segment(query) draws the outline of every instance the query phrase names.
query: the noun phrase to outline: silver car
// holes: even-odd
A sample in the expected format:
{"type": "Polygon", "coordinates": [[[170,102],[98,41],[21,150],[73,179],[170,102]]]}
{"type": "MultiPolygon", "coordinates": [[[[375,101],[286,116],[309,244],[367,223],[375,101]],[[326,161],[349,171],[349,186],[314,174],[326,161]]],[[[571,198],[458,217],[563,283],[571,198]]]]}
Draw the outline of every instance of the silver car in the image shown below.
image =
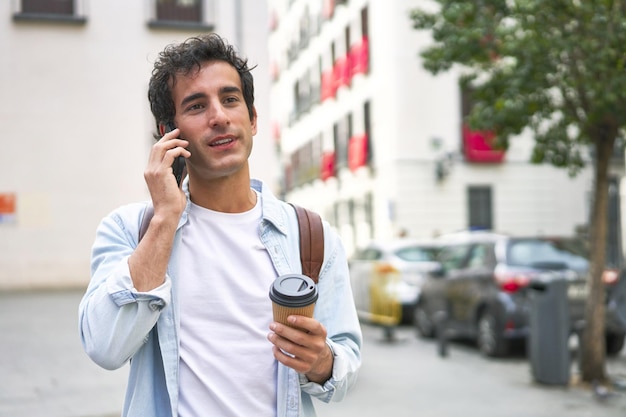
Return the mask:
{"type": "Polygon", "coordinates": [[[351,280],[355,303],[359,316],[363,320],[379,324],[386,324],[390,325],[411,322],[420,291],[420,287],[426,278],[426,274],[432,271],[440,265],[436,261],[438,245],[435,241],[418,240],[403,238],[390,241],[373,241],[355,253],[349,261],[351,280]]]}

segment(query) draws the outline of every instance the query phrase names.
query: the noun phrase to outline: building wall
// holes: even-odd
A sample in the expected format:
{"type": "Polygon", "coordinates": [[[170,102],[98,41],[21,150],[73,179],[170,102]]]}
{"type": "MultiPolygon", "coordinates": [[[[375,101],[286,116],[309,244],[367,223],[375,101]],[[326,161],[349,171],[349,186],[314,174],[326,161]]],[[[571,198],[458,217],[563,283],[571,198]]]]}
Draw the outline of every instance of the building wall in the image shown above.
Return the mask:
{"type": "MultiPolygon", "coordinates": [[[[0,142],[0,196],[14,195],[16,203],[14,216],[0,216],[0,289],[86,285],[89,279],[89,259],[96,228],[101,218],[121,204],[149,198],[142,174],[153,140],[154,124],[147,100],[147,87],[153,63],[158,53],[165,45],[197,34],[197,30],[155,29],[147,27],[147,20],[152,17],[152,0],[130,2],[122,0],[95,1],[81,0],[77,3],[87,19],[84,25],[34,21],[15,21],[12,17],[20,1],[14,0],[0,5],[0,142]]],[[[259,66],[255,70],[259,124],[251,165],[252,173],[274,185],[277,172],[273,168],[274,149],[269,140],[267,49],[267,6],[264,0],[207,0],[207,18],[216,24],[216,30],[237,44],[250,61],[259,66]]]]}
{"type": "Polygon", "coordinates": [[[287,198],[318,210],[339,229],[349,253],[372,238],[380,239],[394,237],[401,229],[416,237],[429,237],[468,228],[468,186],[491,186],[493,206],[493,229],[515,234],[546,234],[573,235],[577,227],[586,224],[588,216],[588,191],[592,185],[589,169],[572,180],[564,170],[528,163],[534,140],[527,132],[512,140],[504,162],[497,164],[468,163],[462,156],[460,92],[455,71],[434,76],[422,68],[419,51],[430,42],[428,33],[413,30],[408,17],[408,9],[427,3],[419,0],[398,0],[391,2],[352,0],[336,5],[333,17],[324,21],[318,34],[314,35],[292,64],[284,57],[298,31],[294,29],[306,10],[314,14],[317,2],[310,0],[269,0],[270,12],[277,14],[278,27],[270,35],[271,59],[281,63],[280,77],[272,86],[271,98],[274,119],[282,123],[280,140],[284,165],[290,165],[290,155],[319,132],[324,136],[324,144],[332,143],[332,126],[347,112],[353,112],[356,130],[360,122],[358,115],[364,101],[371,103],[371,133],[373,157],[368,166],[354,171],[342,169],[325,181],[319,179],[288,189],[287,198]],[[355,76],[348,87],[341,87],[334,98],[323,100],[296,119],[289,116],[294,104],[294,84],[317,57],[326,53],[333,41],[340,44],[346,27],[358,26],[360,13],[365,6],[368,10],[370,57],[368,74],[355,76]],[[435,173],[438,164],[445,167],[445,176],[439,179],[435,173]],[[363,212],[370,203],[372,214],[363,212]]]}

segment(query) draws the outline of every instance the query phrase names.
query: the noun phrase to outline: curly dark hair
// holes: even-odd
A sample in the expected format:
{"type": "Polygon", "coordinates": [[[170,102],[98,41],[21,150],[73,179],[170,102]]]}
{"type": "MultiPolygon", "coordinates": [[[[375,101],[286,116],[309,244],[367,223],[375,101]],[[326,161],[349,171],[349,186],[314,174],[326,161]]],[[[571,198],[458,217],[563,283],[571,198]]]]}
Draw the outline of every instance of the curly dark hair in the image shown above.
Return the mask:
{"type": "Polygon", "coordinates": [[[213,32],[206,35],[190,38],[179,44],[169,44],[159,55],[154,66],[149,84],[148,97],[153,115],[157,126],[161,123],[165,124],[173,121],[175,114],[175,107],[171,92],[171,87],[176,81],[176,75],[187,75],[195,70],[199,70],[202,64],[208,61],[215,60],[225,61],[236,69],[240,77],[244,97],[251,121],[254,117],[254,90],[253,77],[247,64],[247,59],[239,56],[232,45],[228,44],[223,38],[213,32]]]}

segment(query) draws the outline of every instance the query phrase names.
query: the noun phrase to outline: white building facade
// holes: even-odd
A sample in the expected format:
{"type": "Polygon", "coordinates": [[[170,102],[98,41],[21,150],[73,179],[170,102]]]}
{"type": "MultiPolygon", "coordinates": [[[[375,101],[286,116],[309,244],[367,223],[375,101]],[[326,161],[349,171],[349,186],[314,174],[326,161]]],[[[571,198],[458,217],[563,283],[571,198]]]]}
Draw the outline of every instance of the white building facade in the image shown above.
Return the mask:
{"type": "Polygon", "coordinates": [[[426,2],[419,0],[270,0],[270,63],[273,81],[271,90],[272,134],[280,150],[285,177],[283,188],[287,199],[317,210],[339,230],[349,253],[370,240],[390,238],[405,230],[412,237],[430,238],[439,234],[474,228],[486,228],[518,235],[537,234],[571,236],[588,223],[592,178],[590,168],[571,179],[565,170],[529,163],[533,142],[531,135],[524,135],[511,141],[509,151],[501,152],[489,148],[488,135],[464,130],[463,123],[464,106],[457,75],[453,72],[435,77],[422,68],[419,52],[429,43],[429,34],[412,29],[407,11],[426,2]]]}
{"type": "Polygon", "coordinates": [[[165,45],[215,30],[233,43],[257,67],[254,71],[259,122],[251,164],[252,174],[274,184],[278,174],[270,131],[268,53],[267,49],[268,7],[266,1],[252,0],[9,0],[0,5],[0,142],[0,289],[70,286],[88,284],[90,251],[100,219],[119,205],[149,198],[142,173],[153,141],[154,124],[147,98],[147,87],[154,60],[165,45]]]}

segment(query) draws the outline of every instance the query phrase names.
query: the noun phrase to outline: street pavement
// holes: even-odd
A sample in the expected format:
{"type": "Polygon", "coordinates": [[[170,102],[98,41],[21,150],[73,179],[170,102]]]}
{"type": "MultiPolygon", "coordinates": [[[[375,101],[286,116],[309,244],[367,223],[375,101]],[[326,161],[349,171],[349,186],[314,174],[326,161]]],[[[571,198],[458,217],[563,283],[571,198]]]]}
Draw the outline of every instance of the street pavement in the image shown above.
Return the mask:
{"type": "MultiPolygon", "coordinates": [[[[531,376],[528,359],[522,355],[496,360],[482,358],[474,347],[457,343],[450,344],[448,357],[439,357],[436,342],[417,339],[410,328],[398,328],[392,340],[386,339],[381,328],[364,325],[363,365],[357,386],[344,402],[331,404],[315,403],[319,416],[334,417],[344,416],[445,417],[610,417],[626,415],[626,391],[618,391],[604,402],[595,398],[590,388],[576,382],[576,366],[572,365],[573,381],[568,387],[537,384],[531,376]]],[[[0,293],[0,417],[111,417],[120,415],[127,375],[127,367],[117,371],[106,371],[93,364],[83,352],[78,335],[77,310],[82,291],[53,291],[0,293]]],[[[618,381],[626,381],[626,354],[607,360],[607,372],[618,381]]]]}

